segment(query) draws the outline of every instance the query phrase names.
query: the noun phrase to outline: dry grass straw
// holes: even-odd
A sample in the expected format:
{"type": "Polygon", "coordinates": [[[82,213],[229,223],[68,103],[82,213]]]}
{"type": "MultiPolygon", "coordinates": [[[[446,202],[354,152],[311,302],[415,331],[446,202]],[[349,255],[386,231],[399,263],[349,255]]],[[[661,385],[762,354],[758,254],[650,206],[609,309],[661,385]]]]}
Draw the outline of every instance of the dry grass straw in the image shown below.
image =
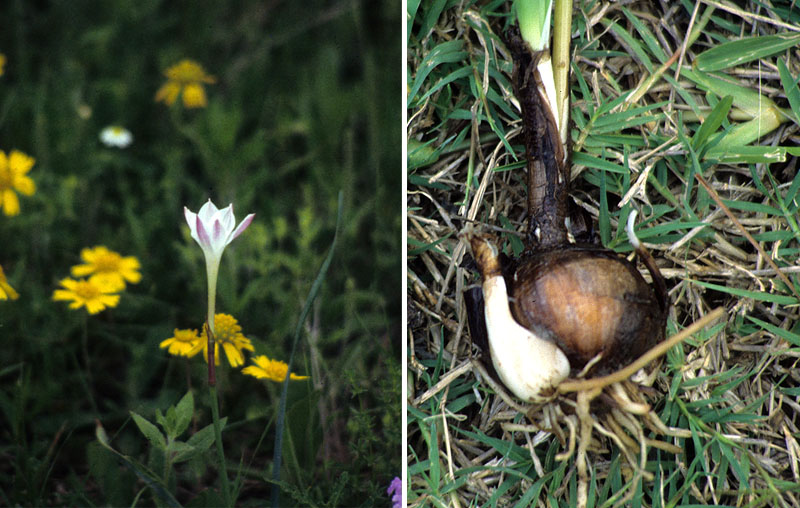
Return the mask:
{"type": "MultiPolygon", "coordinates": [[[[445,147],[434,162],[413,169],[407,198],[409,250],[428,245],[409,257],[408,297],[410,370],[409,407],[447,424],[437,426],[438,456],[428,457],[418,422],[409,426],[409,466],[419,465],[410,476],[411,505],[512,505],[536,488],[532,506],[550,506],[553,501],[624,506],[684,502],[738,506],[800,506],[800,392],[799,348],[789,340],[800,333],[800,311],[793,299],[800,262],[795,226],[786,215],[766,213],[762,205],[776,206],[768,194],[784,193],[796,176],[796,159],[770,166],[755,164],[764,186],[754,183],[747,163],[719,163],[702,167],[709,193],[725,200],[727,211],[701,194],[675,161],[692,158],[681,138],[693,136],[697,111],[710,112],[707,94],[670,65],[675,61],[686,67],[715,41],[693,30],[699,22],[708,30],[721,33],[736,26],[739,33],[724,33],[729,38],[785,31],[786,22],[753,2],[739,9],[724,2],[710,15],[708,2],[689,13],[677,2],[628,2],[623,4],[596,2],[574,12],[583,33],[573,58],[593,97],[578,97],[572,106],[585,113],[634,89],[633,103],[622,103],[611,112],[656,104],[651,121],[626,129],[631,145],[604,147],[601,157],[631,171],[627,189],[607,191],[619,201],[605,205],[596,181],[598,172],[584,166],[573,166],[573,199],[599,223],[607,205],[610,232],[618,231],[617,204],[653,211],[640,233],[682,222],[701,221],[705,224],[643,237],[667,279],[671,300],[668,336],[691,325],[718,307],[725,308],[726,321],[703,331],[630,379],[606,387],[561,394],[551,404],[534,408],[519,403],[494,381],[469,337],[463,293],[479,281],[468,267],[468,249],[457,233],[469,222],[493,231],[511,246],[525,226],[523,170],[495,171],[517,162],[485,120],[487,93],[493,88],[518,112],[508,81],[510,65],[488,64],[487,53],[503,63],[511,60],[496,36],[502,32],[502,19],[481,15],[479,7],[444,9],[425,39],[410,45],[408,66],[414,74],[434,41],[464,40],[465,62],[471,62],[480,97],[471,96],[468,87],[446,86],[409,111],[408,138],[445,147]],[[649,70],[626,40],[610,28],[610,20],[636,35],[628,14],[646,26],[670,60],[649,70]],[[522,474],[497,442],[528,450],[533,472],[522,474]],[[429,459],[442,467],[440,486],[451,485],[445,495],[432,488],[429,459]],[[475,401],[450,412],[451,388],[475,401]],[[472,118],[443,119],[448,104],[470,112],[472,118]],[[466,129],[463,144],[447,144],[466,129]],[[523,476],[518,483],[506,486],[515,475],[523,476]],[[588,59],[588,47],[600,55],[588,59]]],[[[729,71],[742,83],[785,105],[774,56],[729,71]]],[[[759,140],[762,146],[800,146],[797,124],[788,121],[759,140]]],[[[518,121],[499,108],[493,109],[509,143],[522,145],[518,121]]],[[[585,150],[592,141],[591,128],[574,130],[575,152],[585,150]]],[[[784,54],[791,73],[800,74],[797,49],[784,54]]],[[[733,122],[741,112],[733,108],[728,118],[733,122]]]]}

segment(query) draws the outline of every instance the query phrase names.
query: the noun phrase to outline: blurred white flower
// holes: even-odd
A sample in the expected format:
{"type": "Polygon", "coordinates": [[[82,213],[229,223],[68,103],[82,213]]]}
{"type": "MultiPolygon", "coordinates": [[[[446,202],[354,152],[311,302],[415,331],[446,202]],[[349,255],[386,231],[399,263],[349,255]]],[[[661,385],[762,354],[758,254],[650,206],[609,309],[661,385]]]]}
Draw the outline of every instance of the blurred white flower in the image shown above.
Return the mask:
{"type": "Polygon", "coordinates": [[[100,136],[100,140],[106,145],[111,147],[124,148],[128,146],[132,143],[133,139],[132,133],[123,127],[119,126],[108,126],[101,131],[100,136]]]}

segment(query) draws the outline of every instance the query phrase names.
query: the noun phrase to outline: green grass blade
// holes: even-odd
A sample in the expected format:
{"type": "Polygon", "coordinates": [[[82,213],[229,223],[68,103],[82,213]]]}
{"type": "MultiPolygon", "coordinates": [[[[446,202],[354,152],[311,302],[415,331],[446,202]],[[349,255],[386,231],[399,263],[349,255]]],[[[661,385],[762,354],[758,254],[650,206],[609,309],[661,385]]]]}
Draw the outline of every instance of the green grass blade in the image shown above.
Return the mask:
{"type": "Polygon", "coordinates": [[[751,321],[757,324],[766,330],[784,339],[794,345],[800,346],[800,335],[783,329],[754,317],[750,316],[745,316],[751,321]]]}
{"type": "Polygon", "coordinates": [[[790,34],[779,34],[763,36],[749,37],[724,43],[713,47],[697,56],[695,62],[696,68],[707,73],[741,65],[756,60],[776,54],[800,44],[800,33],[792,33],[790,34]]]}
{"type": "Polygon", "coordinates": [[[702,281],[692,280],[691,282],[700,286],[739,297],[755,299],[754,300],[783,305],[790,305],[799,303],[796,298],[784,295],[779,295],[770,293],[732,288],[702,281]]]}
{"type": "Polygon", "coordinates": [[[276,426],[275,446],[273,460],[273,482],[271,500],[271,505],[275,508],[279,507],[280,483],[283,435],[284,430],[288,388],[292,364],[303,326],[313,303],[324,281],[334,255],[337,241],[341,227],[343,200],[343,192],[340,191],[338,197],[337,219],[335,233],[328,254],[321,267],[316,278],[313,283],[299,318],[295,331],[290,355],[287,363],[288,367],[286,377],[283,382],[276,426]]]}
{"type": "Polygon", "coordinates": [[[160,481],[155,474],[142,465],[134,461],[127,456],[119,452],[111,446],[109,438],[103,427],[98,423],[95,430],[95,434],[98,441],[101,445],[112,453],[130,470],[163,502],[168,506],[175,508],[182,506],[160,481]]]}
{"type": "Polygon", "coordinates": [[[781,83],[792,111],[795,114],[790,118],[800,126],[800,88],[798,88],[798,79],[793,77],[785,63],[782,59],[778,59],[777,62],[781,83]]]}
{"type": "Polygon", "coordinates": [[[717,131],[723,123],[727,116],[733,103],[733,97],[729,95],[723,98],[714,108],[710,114],[705,119],[700,127],[692,137],[692,145],[697,151],[704,145],[711,135],[717,131]]]}

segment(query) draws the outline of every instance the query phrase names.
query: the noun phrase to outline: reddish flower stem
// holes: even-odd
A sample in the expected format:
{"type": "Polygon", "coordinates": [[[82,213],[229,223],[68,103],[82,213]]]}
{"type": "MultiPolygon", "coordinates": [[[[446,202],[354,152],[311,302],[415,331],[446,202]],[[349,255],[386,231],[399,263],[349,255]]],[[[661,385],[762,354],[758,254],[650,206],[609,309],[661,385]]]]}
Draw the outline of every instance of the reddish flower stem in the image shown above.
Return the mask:
{"type": "Polygon", "coordinates": [[[216,386],[215,361],[215,343],[213,333],[211,330],[210,326],[207,321],[206,326],[208,341],[208,351],[207,355],[208,359],[208,384],[211,388],[216,386]]]}

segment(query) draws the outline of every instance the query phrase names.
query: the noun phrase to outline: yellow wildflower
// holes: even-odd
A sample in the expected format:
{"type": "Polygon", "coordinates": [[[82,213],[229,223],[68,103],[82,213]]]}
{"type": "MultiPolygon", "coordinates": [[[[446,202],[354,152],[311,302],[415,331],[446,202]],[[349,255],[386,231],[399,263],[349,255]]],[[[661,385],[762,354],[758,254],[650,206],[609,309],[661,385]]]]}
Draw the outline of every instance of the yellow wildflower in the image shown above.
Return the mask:
{"type": "Polygon", "coordinates": [[[7,59],[5,54],[1,53],[0,54],[0,75],[1,77],[4,73],[4,67],[6,63],[7,59]]]}
{"type": "Polygon", "coordinates": [[[137,258],[132,256],[124,257],[117,253],[108,249],[104,246],[97,246],[93,248],[84,248],[81,252],[81,259],[86,263],[73,266],[71,272],[74,277],[92,276],[88,279],[92,282],[117,288],[115,292],[125,288],[126,282],[137,283],[141,280],[141,275],[138,271],[141,266],[137,258]]]}
{"type": "Polygon", "coordinates": [[[193,357],[203,349],[202,340],[208,341],[206,338],[200,338],[196,329],[175,329],[173,336],[161,342],[159,348],[167,348],[168,353],[178,356],[182,356],[193,357]]]}
{"type": "Polygon", "coordinates": [[[120,297],[118,294],[114,294],[118,289],[102,282],[93,282],[85,279],[77,280],[66,278],[59,283],[66,289],[59,289],[55,290],[52,297],[54,301],[72,301],[68,308],[75,309],[85,306],[89,314],[95,314],[107,308],[117,307],[120,297]]]}
{"type": "Polygon", "coordinates": [[[207,101],[203,83],[212,84],[216,82],[216,78],[207,74],[201,65],[194,61],[185,59],[170,67],[165,73],[168,80],[158,91],[155,97],[156,102],[162,101],[171,106],[182,92],[183,105],[188,108],[206,107],[207,101]]]}
{"type": "Polygon", "coordinates": [[[0,300],[4,300],[9,299],[15,300],[18,298],[18,294],[10,285],[7,281],[6,277],[1,266],[0,269],[0,300]]]}
{"type": "Polygon", "coordinates": [[[6,216],[13,216],[18,214],[20,210],[18,199],[14,191],[29,196],[35,192],[36,188],[33,181],[27,174],[34,164],[35,160],[23,153],[13,149],[7,157],[4,151],[0,150],[0,204],[6,216]]]}
{"type": "MultiPolygon", "coordinates": [[[[260,355],[251,359],[256,364],[243,368],[242,373],[261,379],[267,379],[279,382],[284,382],[288,368],[287,364],[277,360],[273,360],[264,355],[260,355]]],[[[307,379],[309,376],[301,376],[291,373],[290,380],[300,380],[307,379]]]]}
{"type": "MultiPolygon", "coordinates": [[[[215,326],[215,365],[219,365],[219,346],[222,345],[229,363],[233,367],[238,367],[244,363],[243,350],[255,351],[250,340],[245,337],[241,332],[241,327],[233,316],[223,313],[219,313],[214,316],[215,326]]],[[[203,324],[202,340],[202,348],[205,360],[208,361],[208,356],[207,325],[203,324]]]]}

